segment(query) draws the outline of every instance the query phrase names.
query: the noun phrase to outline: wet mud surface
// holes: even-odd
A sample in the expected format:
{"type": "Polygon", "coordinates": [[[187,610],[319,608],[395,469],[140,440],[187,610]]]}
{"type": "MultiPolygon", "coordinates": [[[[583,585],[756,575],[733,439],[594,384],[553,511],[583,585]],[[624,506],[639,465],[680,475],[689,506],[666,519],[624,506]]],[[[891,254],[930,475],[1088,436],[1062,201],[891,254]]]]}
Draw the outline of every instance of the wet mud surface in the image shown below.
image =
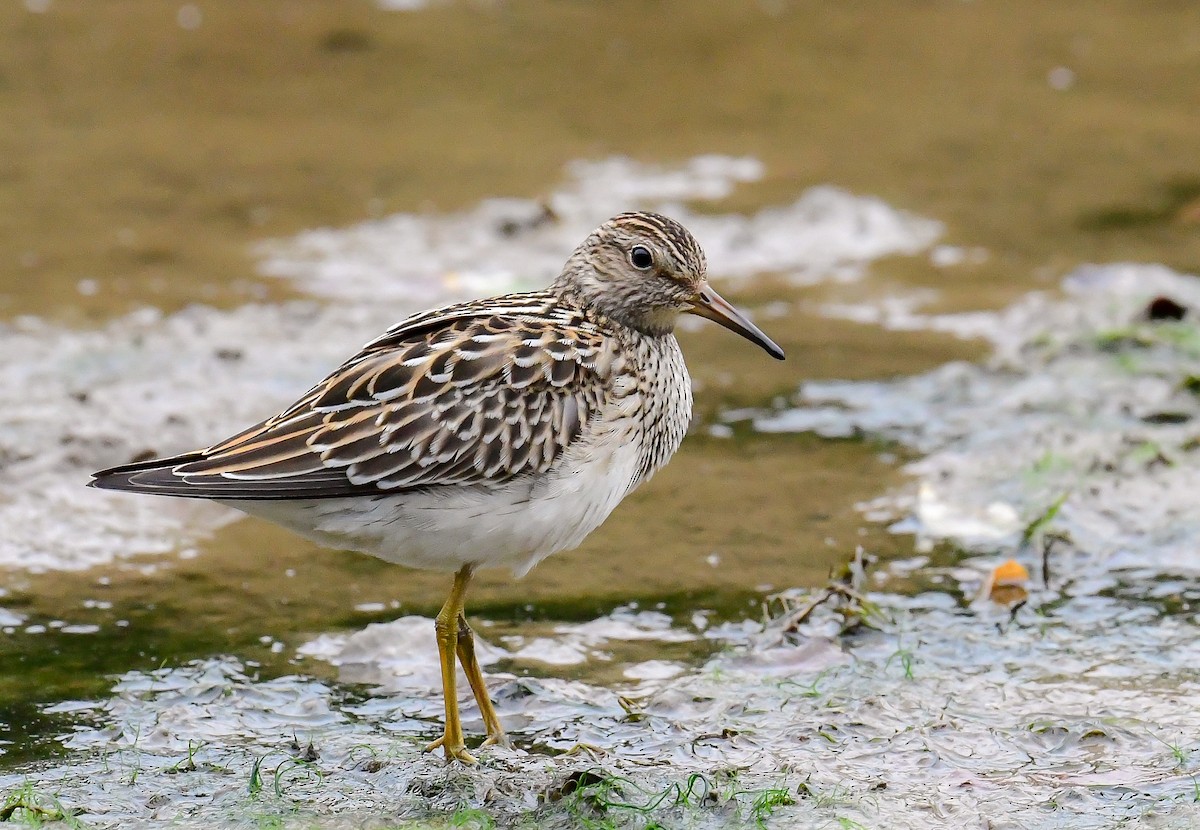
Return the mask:
{"type": "MultiPolygon", "coordinates": [[[[1200,30],[1186,6],[930,4],[899,15],[812,4],[436,4],[171,6],[27,2],[0,10],[0,317],[0,818],[86,827],[1191,827],[1197,824],[1198,471],[1200,362],[1195,113],[1200,30]],[[776,365],[707,324],[680,332],[696,385],[696,421],[678,457],[576,552],[554,556],[523,581],[485,572],[468,600],[489,685],[514,747],[483,749],[473,770],[421,753],[441,721],[431,622],[448,580],[315,546],[209,506],[114,496],[80,488],[92,468],[205,444],[279,408],[364,341],[410,311],[457,298],[542,285],[595,222],[635,204],[680,216],[709,251],[714,281],[783,345],[790,360],[776,365]]],[[[462,701],[469,740],[483,731],[474,704],[462,701]]]]}

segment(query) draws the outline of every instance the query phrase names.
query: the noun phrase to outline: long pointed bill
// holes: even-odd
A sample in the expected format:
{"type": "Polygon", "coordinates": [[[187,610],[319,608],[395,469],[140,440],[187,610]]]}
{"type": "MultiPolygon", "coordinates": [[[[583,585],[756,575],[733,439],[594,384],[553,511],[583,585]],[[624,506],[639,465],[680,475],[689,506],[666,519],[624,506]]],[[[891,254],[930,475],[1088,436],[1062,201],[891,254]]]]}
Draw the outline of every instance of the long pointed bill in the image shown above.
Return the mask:
{"type": "Polygon", "coordinates": [[[705,285],[697,298],[687,312],[707,318],[736,333],[759,346],[776,359],[783,360],[785,356],[781,348],[745,316],[731,305],[709,286],[705,285]]]}

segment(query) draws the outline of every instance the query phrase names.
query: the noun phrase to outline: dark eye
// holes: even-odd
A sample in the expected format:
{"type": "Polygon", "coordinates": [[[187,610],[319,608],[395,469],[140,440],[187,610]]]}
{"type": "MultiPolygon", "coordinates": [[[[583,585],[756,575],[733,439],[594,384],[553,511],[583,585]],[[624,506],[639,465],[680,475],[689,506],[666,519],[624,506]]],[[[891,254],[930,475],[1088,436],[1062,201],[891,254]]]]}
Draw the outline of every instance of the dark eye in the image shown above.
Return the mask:
{"type": "Polygon", "coordinates": [[[644,270],[650,268],[653,264],[653,257],[650,251],[646,247],[638,245],[632,248],[630,255],[631,264],[636,268],[644,270]]]}

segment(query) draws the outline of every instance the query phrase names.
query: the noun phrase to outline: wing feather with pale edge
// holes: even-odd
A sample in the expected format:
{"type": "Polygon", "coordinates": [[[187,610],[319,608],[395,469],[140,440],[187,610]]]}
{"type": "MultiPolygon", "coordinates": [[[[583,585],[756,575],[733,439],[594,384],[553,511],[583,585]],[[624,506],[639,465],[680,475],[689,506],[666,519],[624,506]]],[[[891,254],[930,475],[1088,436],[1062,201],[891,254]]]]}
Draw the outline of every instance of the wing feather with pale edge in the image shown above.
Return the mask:
{"type": "Polygon", "coordinates": [[[511,295],[506,306],[467,304],[411,317],[369,345],[284,412],[208,449],[172,458],[117,467],[97,473],[94,487],[222,499],[284,499],[341,497],[372,492],[398,492],[441,485],[501,484],[523,475],[545,472],[578,436],[600,406],[612,360],[603,335],[590,321],[548,297],[511,295]]]}

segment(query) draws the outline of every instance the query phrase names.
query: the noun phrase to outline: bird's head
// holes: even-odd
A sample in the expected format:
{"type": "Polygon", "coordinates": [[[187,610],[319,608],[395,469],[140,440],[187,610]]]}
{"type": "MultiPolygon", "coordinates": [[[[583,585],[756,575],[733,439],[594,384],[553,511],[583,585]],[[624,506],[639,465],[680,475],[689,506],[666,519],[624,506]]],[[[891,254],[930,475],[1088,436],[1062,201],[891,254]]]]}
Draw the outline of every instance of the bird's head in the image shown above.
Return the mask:
{"type": "Polygon", "coordinates": [[[755,343],[777,359],[783,359],[784,353],[770,338],[718,294],[708,283],[706,257],[695,239],[681,224],[667,217],[650,212],[630,212],[617,215],[593,231],[568,260],[555,286],[616,322],[650,335],[663,335],[672,332],[680,314],[689,313],[706,317],[755,343]]]}

